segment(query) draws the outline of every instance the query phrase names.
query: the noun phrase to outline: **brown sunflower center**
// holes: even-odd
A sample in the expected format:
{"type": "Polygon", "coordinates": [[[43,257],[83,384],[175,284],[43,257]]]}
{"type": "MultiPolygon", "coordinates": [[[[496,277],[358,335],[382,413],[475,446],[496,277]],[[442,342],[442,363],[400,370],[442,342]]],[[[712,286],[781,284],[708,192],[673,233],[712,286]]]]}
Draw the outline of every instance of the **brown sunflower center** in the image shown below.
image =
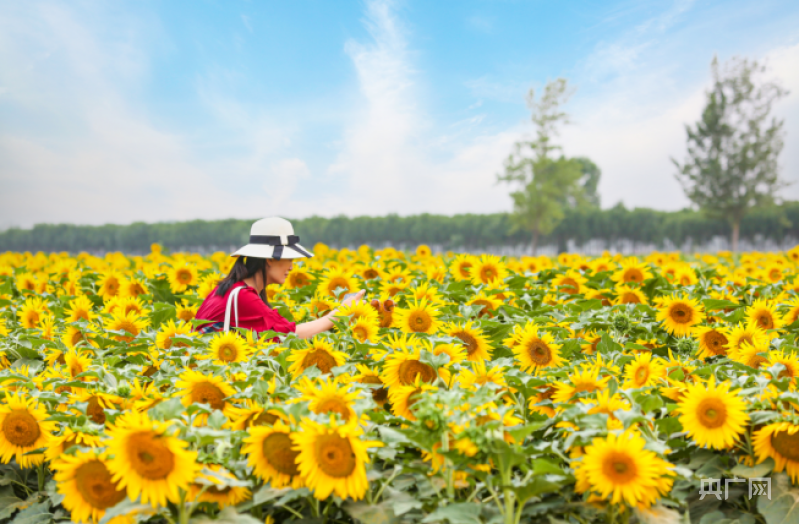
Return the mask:
{"type": "Polygon", "coordinates": [[[715,331],[708,331],[704,338],[704,341],[709,351],[715,355],[722,355],[726,353],[725,345],[726,347],[729,342],[725,335],[714,330],[715,331]]]}
{"type": "Polygon", "coordinates": [[[470,274],[470,270],[472,266],[472,264],[468,262],[464,262],[459,265],[458,270],[458,271],[462,278],[469,278],[470,274]]]}
{"type": "Polygon", "coordinates": [[[527,345],[527,353],[531,360],[537,365],[544,366],[550,364],[553,360],[551,349],[545,342],[540,339],[534,339],[527,345]]]}
{"type": "Polygon", "coordinates": [[[368,331],[363,325],[358,325],[353,328],[352,332],[355,338],[362,342],[368,338],[368,331]]]}
{"type": "Polygon", "coordinates": [[[176,273],[176,279],[182,284],[189,284],[192,280],[192,275],[189,269],[179,269],[176,273]]]}
{"type": "Polygon", "coordinates": [[[421,310],[417,310],[411,312],[408,318],[408,327],[415,332],[426,332],[430,329],[432,322],[430,315],[425,311],[421,310]]]}
{"type": "Polygon", "coordinates": [[[706,428],[713,429],[723,426],[727,418],[727,408],[721,400],[714,398],[709,398],[701,401],[697,409],[697,414],[700,424],[706,428]]]}
{"type": "Polygon", "coordinates": [[[625,484],[634,480],[637,475],[637,471],[636,464],[629,455],[619,452],[612,452],[606,456],[603,462],[603,473],[615,483],[625,484]]]}
{"type": "Polygon", "coordinates": [[[388,396],[388,389],[381,387],[379,388],[372,388],[371,393],[372,397],[376,404],[381,405],[385,404],[387,400],[388,396]]]}
{"type": "Polygon", "coordinates": [[[771,445],[779,454],[795,462],[799,462],[799,432],[791,434],[785,430],[774,432],[771,437],[771,445]]]}
{"type": "Polygon", "coordinates": [[[774,329],[774,324],[773,320],[771,316],[768,312],[764,312],[759,314],[756,318],[757,323],[764,329],[774,329]]]}
{"type": "Polygon", "coordinates": [[[129,435],[126,445],[132,469],[142,477],[152,480],[158,480],[166,478],[174,469],[175,461],[174,454],[158,436],[149,431],[145,431],[129,435]]]}
{"type": "Polygon", "coordinates": [[[93,422],[97,424],[105,424],[106,416],[103,408],[100,403],[98,397],[92,396],[88,401],[86,413],[93,422]]]}
{"type": "Polygon", "coordinates": [[[278,420],[278,416],[272,413],[264,411],[252,419],[252,424],[257,426],[266,425],[272,425],[278,420]]]}
{"type": "Polygon", "coordinates": [[[114,331],[120,331],[127,332],[133,336],[117,336],[116,339],[120,341],[124,341],[129,342],[133,340],[133,338],[139,334],[139,330],[137,326],[132,322],[123,318],[122,320],[118,321],[114,327],[114,331]]]}
{"type": "Polygon", "coordinates": [[[123,500],[126,496],[126,491],[118,488],[117,484],[112,481],[112,477],[106,466],[100,460],[92,460],[78,467],[75,472],[75,478],[76,486],[85,501],[94,508],[104,510],[114,506],[123,500]]]}
{"type": "Polygon", "coordinates": [[[647,366],[640,366],[635,372],[635,379],[638,384],[642,384],[646,382],[649,376],[649,370],[647,366]]]}
{"type": "Polygon", "coordinates": [[[674,305],[673,305],[670,311],[670,317],[672,321],[681,324],[687,323],[691,321],[693,317],[693,310],[685,304],[679,303],[674,305]]]}
{"type": "Polygon", "coordinates": [[[644,278],[643,272],[637,268],[630,268],[625,271],[623,275],[623,281],[626,283],[630,282],[639,283],[643,282],[644,278]]]}
{"type": "Polygon", "coordinates": [[[462,341],[467,352],[469,356],[473,355],[479,348],[479,345],[477,340],[474,336],[466,332],[462,331],[452,334],[456,337],[462,341]]]}
{"type": "Polygon", "coordinates": [[[579,292],[579,288],[580,286],[578,282],[572,278],[563,278],[562,284],[561,282],[560,286],[562,292],[569,294],[575,294],[579,292]]]}
{"type": "Polygon", "coordinates": [[[25,409],[13,410],[4,418],[2,426],[2,432],[6,440],[15,446],[22,447],[29,447],[33,446],[41,435],[41,431],[37,420],[25,409]]]}
{"type": "Polygon", "coordinates": [[[189,309],[183,309],[185,310],[180,310],[177,315],[179,319],[185,322],[188,322],[194,319],[194,315],[195,316],[193,311],[189,309]]]}
{"type": "Polygon", "coordinates": [[[379,275],[378,271],[372,268],[369,268],[364,271],[363,276],[367,279],[372,279],[378,277],[379,275]]]}
{"type": "Polygon", "coordinates": [[[337,478],[347,477],[354,471],[356,464],[356,458],[349,440],[335,434],[319,435],[315,444],[315,453],[319,469],[329,476],[337,478]]]}
{"type": "Polygon", "coordinates": [[[478,299],[471,302],[471,305],[483,306],[478,316],[482,317],[486,315],[492,316],[490,312],[493,310],[493,306],[488,300],[478,299]]]}
{"type": "Polygon", "coordinates": [[[316,365],[319,370],[324,374],[330,373],[331,369],[336,366],[335,358],[323,349],[318,349],[308,353],[303,360],[302,365],[304,369],[316,365]]]}
{"type": "Polygon", "coordinates": [[[492,280],[497,277],[498,273],[495,267],[491,266],[485,266],[481,268],[480,274],[482,282],[488,282],[492,280]]]}
{"type": "Polygon", "coordinates": [[[403,385],[412,385],[418,376],[424,382],[430,383],[436,378],[436,371],[429,365],[416,360],[408,360],[401,363],[399,367],[398,373],[400,381],[403,385]]]}
{"type": "Polygon", "coordinates": [[[298,465],[294,462],[300,453],[291,449],[293,444],[289,435],[285,433],[276,432],[269,435],[263,440],[262,447],[264,456],[269,464],[280,473],[289,476],[295,476],[299,474],[298,465]]]}
{"type": "Polygon", "coordinates": [[[637,295],[635,293],[627,292],[622,295],[622,303],[627,304],[637,304],[641,303],[641,301],[637,295]]]}
{"type": "Polygon", "coordinates": [[[333,293],[337,288],[341,288],[345,289],[348,294],[351,291],[350,286],[346,279],[342,277],[334,277],[329,281],[328,288],[331,295],[333,295],[333,293]]]}
{"type": "Polygon", "coordinates": [[[217,386],[209,382],[201,382],[193,386],[191,393],[191,402],[197,404],[208,404],[213,409],[223,410],[225,406],[224,394],[217,386]]]}
{"type": "Polygon", "coordinates": [[[226,362],[230,362],[235,361],[238,355],[238,349],[234,344],[230,343],[221,344],[218,350],[218,359],[226,362]]]}

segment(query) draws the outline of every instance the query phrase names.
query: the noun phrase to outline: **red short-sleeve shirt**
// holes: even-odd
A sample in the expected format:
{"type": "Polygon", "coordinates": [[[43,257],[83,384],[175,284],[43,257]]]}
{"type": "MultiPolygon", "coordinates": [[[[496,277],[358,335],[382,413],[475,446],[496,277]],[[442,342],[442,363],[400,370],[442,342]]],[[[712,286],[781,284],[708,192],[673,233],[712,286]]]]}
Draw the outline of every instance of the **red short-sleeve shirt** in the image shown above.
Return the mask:
{"type": "MultiPolygon", "coordinates": [[[[207,320],[212,323],[224,322],[226,306],[229,295],[236,287],[244,287],[238,295],[238,326],[236,326],[235,310],[231,311],[231,328],[239,327],[260,332],[270,330],[283,333],[296,332],[296,323],[287,320],[275,310],[268,307],[262,300],[255,289],[239,281],[223,296],[217,295],[216,289],[206,298],[196,314],[196,319],[207,320]]],[[[202,329],[202,325],[196,329],[202,329]]]]}

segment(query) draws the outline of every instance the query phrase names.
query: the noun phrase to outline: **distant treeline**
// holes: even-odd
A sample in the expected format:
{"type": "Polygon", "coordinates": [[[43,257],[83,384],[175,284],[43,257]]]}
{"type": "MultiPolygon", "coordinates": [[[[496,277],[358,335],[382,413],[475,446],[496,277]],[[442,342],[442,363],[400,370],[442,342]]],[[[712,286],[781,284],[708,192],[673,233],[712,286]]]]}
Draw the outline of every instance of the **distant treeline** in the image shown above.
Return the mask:
{"type": "MultiPolygon", "coordinates": [[[[361,245],[411,247],[424,243],[448,249],[478,249],[529,244],[531,240],[526,232],[513,230],[509,214],[465,214],[450,216],[427,214],[408,216],[309,218],[291,220],[303,244],[309,247],[320,241],[335,247],[361,245]]],[[[30,229],[12,228],[0,233],[0,251],[41,251],[96,252],[119,251],[133,253],[147,252],[151,244],[156,242],[171,250],[216,249],[224,250],[246,243],[253,220],[232,220],[172,222],[150,224],[139,222],[128,225],[84,226],[39,224],[30,229]]],[[[549,236],[542,238],[541,244],[564,246],[570,240],[580,245],[592,240],[599,240],[609,243],[623,241],[663,246],[668,242],[679,247],[687,242],[703,244],[719,236],[729,236],[730,226],[725,222],[706,218],[701,213],[689,210],[666,212],[643,208],[629,210],[621,205],[605,210],[593,208],[569,210],[565,218],[549,236]]],[[[764,239],[780,243],[787,238],[799,238],[799,202],[787,202],[781,205],[753,211],[741,223],[741,239],[764,239]]]]}

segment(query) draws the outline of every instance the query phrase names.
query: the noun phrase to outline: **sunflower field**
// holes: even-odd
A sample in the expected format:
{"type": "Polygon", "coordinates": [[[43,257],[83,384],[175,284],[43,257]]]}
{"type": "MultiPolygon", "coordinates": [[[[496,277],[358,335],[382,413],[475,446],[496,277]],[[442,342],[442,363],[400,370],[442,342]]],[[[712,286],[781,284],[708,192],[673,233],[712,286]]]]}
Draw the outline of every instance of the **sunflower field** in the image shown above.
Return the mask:
{"type": "Polygon", "coordinates": [[[0,253],[0,522],[27,524],[58,522],[206,524],[293,522],[314,523],[612,523],[799,524],[799,248],[783,253],[694,255],[653,253],[645,257],[559,255],[513,259],[488,255],[434,254],[424,245],[411,254],[389,249],[334,250],[317,243],[314,258],[295,264],[283,286],[268,289],[269,304],[290,320],[303,323],[338,309],[334,329],[307,341],[290,334],[236,332],[199,335],[194,312],[232,265],[229,255],[166,254],[157,244],[147,256],[0,253]],[[338,298],[359,288],[367,291],[366,301],[341,308],[338,298]],[[751,479],[770,482],[769,493],[752,494],[751,479]],[[707,495],[713,480],[724,489],[707,495]]]}

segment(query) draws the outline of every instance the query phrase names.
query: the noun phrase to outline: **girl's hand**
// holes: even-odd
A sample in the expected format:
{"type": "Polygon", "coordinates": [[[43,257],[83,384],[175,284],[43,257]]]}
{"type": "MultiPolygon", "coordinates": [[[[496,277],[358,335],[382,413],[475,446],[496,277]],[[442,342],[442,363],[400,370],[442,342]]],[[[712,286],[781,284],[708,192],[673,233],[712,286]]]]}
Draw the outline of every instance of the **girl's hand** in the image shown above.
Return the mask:
{"type": "Polygon", "coordinates": [[[354,296],[346,299],[342,301],[341,305],[344,306],[349,306],[350,304],[359,302],[363,297],[364,296],[366,291],[365,290],[361,290],[354,296]]]}

